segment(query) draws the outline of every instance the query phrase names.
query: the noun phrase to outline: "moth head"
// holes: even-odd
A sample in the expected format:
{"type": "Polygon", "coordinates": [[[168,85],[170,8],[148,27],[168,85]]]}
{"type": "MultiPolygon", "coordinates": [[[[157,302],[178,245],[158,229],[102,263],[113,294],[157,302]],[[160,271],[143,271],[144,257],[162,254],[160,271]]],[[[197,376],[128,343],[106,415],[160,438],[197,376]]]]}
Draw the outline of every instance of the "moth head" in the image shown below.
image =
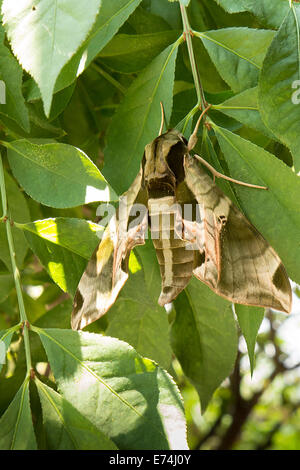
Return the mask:
{"type": "Polygon", "coordinates": [[[172,129],[161,135],[145,147],[144,162],[144,180],[149,192],[155,191],[161,193],[165,193],[170,194],[174,193],[176,186],[184,177],[184,173],[183,162],[184,156],[187,152],[187,142],[183,135],[176,129],[172,129]]]}

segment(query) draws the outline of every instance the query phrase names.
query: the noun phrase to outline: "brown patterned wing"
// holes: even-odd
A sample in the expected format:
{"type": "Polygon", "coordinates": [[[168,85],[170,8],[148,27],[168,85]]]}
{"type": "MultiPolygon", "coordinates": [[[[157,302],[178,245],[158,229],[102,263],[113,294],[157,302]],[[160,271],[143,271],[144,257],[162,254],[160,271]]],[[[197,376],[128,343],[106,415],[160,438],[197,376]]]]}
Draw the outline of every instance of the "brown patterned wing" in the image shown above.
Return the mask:
{"type": "Polygon", "coordinates": [[[134,203],[138,200],[141,193],[142,173],[141,169],[135,180],[129,189],[121,198],[118,213],[113,216],[108,225],[105,231],[101,242],[95,250],[79,283],[74,299],[71,323],[72,329],[76,330],[81,329],[93,322],[105,314],[115,301],[121,289],[128,278],[128,261],[131,249],[135,246],[145,242],[145,233],[147,229],[148,215],[146,210],[138,219],[131,214],[131,209],[134,203]]]}
{"type": "Polygon", "coordinates": [[[199,205],[201,220],[197,222],[187,223],[184,229],[187,234],[186,239],[193,240],[197,247],[195,254],[195,268],[193,272],[196,277],[205,283],[218,294],[235,303],[272,308],[286,312],[290,312],[292,299],[291,288],[286,271],[280,259],[274,250],[256,229],[222,192],[214,183],[208,175],[190,155],[186,155],[184,164],[185,170],[185,181],[188,187],[193,193],[199,205]]]}

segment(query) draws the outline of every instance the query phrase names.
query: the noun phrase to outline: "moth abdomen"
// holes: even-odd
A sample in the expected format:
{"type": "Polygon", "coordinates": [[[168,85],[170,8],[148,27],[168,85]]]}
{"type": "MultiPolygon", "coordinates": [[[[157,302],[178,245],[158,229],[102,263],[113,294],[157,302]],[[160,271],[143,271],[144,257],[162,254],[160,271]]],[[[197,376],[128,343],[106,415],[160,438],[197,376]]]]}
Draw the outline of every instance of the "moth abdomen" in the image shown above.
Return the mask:
{"type": "Polygon", "coordinates": [[[188,243],[181,239],[175,226],[180,209],[180,205],[176,203],[175,196],[171,197],[165,197],[158,200],[149,198],[148,205],[151,222],[151,237],[155,248],[158,261],[160,268],[162,283],[162,289],[159,301],[160,306],[171,302],[186,286],[191,278],[194,265],[194,251],[186,249],[188,243]]]}

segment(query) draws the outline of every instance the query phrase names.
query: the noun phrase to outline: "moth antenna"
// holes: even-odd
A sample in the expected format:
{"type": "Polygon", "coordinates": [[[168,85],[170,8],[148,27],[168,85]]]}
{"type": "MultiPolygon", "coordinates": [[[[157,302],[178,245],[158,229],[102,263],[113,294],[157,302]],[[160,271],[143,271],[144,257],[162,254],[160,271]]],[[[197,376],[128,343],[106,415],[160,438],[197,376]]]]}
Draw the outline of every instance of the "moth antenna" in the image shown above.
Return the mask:
{"type": "Polygon", "coordinates": [[[219,172],[207,162],[203,158],[196,154],[194,154],[194,157],[198,160],[210,170],[213,176],[213,180],[215,183],[215,178],[222,178],[237,184],[242,185],[248,187],[266,190],[268,190],[268,188],[266,187],[252,184],[239,181],[229,177],[219,172]]]}
{"type": "Polygon", "coordinates": [[[164,103],[160,102],[161,110],[161,123],[159,133],[158,135],[160,136],[162,134],[165,120],[165,116],[163,104],[164,103]]]}
{"type": "Polygon", "coordinates": [[[188,144],[188,149],[189,151],[193,149],[195,146],[198,140],[197,135],[200,123],[204,115],[205,115],[212,105],[210,103],[202,112],[197,122],[194,130],[189,139],[188,144]]]}

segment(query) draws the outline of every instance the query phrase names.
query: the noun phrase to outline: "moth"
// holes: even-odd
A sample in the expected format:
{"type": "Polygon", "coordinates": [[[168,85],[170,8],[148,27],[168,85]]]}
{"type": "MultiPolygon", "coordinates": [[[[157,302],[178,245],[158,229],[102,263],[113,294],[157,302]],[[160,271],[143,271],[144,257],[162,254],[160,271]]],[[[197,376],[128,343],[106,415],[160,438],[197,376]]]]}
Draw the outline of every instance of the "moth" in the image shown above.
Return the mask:
{"type": "MultiPolygon", "coordinates": [[[[73,329],[81,329],[104,315],[113,304],[128,277],[128,264],[130,252],[135,246],[144,244],[149,225],[160,269],[162,286],[158,303],[162,306],[173,301],[187,285],[193,275],[206,284],[217,294],[235,303],[272,308],[290,313],[292,295],[287,273],[278,255],[257,230],[218,187],[199,161],[213,170],[199,155],[190,155],[197,139],[199,120],[188,142],[180,131],[173,128],[162,134],[163,123],[158,137],[146,146],[140,170],[130,188],[121,196],[118,211],[111,219],[98,246],[94,252],[79,283],[74,299],[71,323],[73,329]],[[140,209],[138,218],[136,208],[140,209]]],[[[226,179],[249,186],[262,187],[239,182],[223,175],[226,179]]]]}

